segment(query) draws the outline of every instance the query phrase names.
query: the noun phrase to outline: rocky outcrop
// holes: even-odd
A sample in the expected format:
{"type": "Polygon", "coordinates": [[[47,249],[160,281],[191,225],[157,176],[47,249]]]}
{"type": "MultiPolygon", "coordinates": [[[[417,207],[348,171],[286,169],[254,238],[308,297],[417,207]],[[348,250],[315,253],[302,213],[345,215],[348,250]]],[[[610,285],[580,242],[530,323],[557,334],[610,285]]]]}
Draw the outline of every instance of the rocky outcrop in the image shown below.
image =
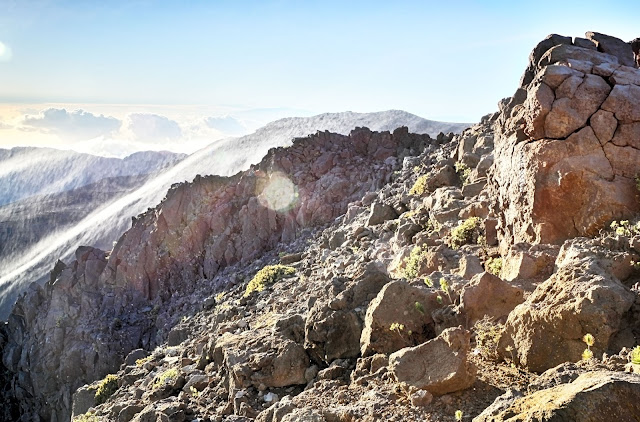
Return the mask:
{"type": "Polygon", "coordinates": [[[637,105],[640,100],[640,70],[632,67],[633,59],[629,45],[617,39],[595,33],[588,33],[589,40],[581,40],[553,35],[540,43],[531,54],[529,66],[515,95],[501,104],[501,112],[495,123],[496,135],[493,170],[490,179],[490,192],[495,198],[494,212],[498,218],[501,250],[505,253],[511,245],[521,242],[560,244],[570,237],[595,235],[610,220],[628,217],[640,210],[634,179],[639,170],[640,152],[636,130],[640,125],[640,116],[637,112],[637,105]]]}
{"type": "Polygon", "coordinates": [[[607,351],[616,333],[620,330],[624,315],[634,303],[635,294],[623,285],[618,277],[624,278],[630,275],[629,263],[634,257],[623,252],[612,252],[592,242],[576,239],[565,243],[556,262],[557,270],[548,280],[538,286],[523,304],[519,305],[509,315],[500,342],[500,351],[504,357],[513,358],[520,364],[532,371],[542,372],[563,362],[580,360],[586,346],[582,339],[588,332],[595,337],[593,352],[596,357],[607,351]],[[507,349],[513,348],[513,353],[507,349]]]}
{"type": "Polygon", "coordinates": [[[171,302],[176,291],[183,296],[194,289],[198,280],[213,279],[220,269],[238,262],[247,263],[282,242],[293,242],[303,228],[326,224],[345,212],[348,203],[360,198],[386,181],[398,157],[416,153],[432,140],[427,136],[411,134],[405,128],[390,132],[377,133],[358,128],[348,136],[325,133],[294,141],[293,147],[272,149],[259,165],[229,178],[214,176],[196,178],[193,182],[173,186],[161,204],[134,219],[132,228],[123,235],[109,254],[96,249],[82,248],[76,253],[76,261],[52,275],[52,280],[42,288],[34,286],[20,298],[9,319],[7,343],[3,351],[3,363],[12,372],[14,389],[22,407],[23,419],[66,420],[70,417],[72,393],[81,385],[115,371],[128,352],[139,347],[148,348],[165,339],[168,321],[157,319],[158,312],[171,302]]]}
{"type": "Polygon", "coordinates": [[[529,396],[518,398],[513,396],[500,407],[489,409],[474,419],[474,422],[529,421],[531,420],[547,422],[596,422],[608,420],[631,421],[640,419],[640,380],[636,375],[605,371],[599,371],[583,374],[571,383],[539,391],[529,396]]]}

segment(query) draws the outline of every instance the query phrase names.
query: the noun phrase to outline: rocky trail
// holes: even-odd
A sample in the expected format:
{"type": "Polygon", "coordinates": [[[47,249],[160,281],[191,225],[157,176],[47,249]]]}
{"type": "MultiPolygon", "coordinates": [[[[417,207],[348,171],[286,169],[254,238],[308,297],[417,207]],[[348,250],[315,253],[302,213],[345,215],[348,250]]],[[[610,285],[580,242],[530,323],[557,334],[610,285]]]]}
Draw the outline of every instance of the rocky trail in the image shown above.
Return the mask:
{"type": "Polygon", "coordinates": [[[630,44],[604,34],[588,33],[585,39],[551,35],[535,47],[517,93],[500,103],[500,110],[458,135],[416,135],[403,128],[384,133],[356,127],[348,136],[323,132],[295,140],[291,147],[271,149],[260,163],[232,177],[207,176],[173,186],[161,203],[138,216],[111,251],[80,247],[73,262],[57,264],[45,286],[33,285],[20,298],[0,333],[3,421],[258,421],[262,422],[441,421],[634,421],[640,419],[640,332],[640,113],[640,76],[630,44]]]}

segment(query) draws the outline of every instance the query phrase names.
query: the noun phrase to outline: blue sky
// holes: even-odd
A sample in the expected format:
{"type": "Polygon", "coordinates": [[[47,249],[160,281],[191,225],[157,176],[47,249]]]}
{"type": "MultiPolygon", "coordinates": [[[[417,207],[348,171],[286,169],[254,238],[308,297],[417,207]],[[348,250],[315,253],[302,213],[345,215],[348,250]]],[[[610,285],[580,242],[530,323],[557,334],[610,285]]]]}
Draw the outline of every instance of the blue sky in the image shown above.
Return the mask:
{"type": "MultiPolygon", "coordinates": [[[[550,32],[582,37],[587,29],[607,33],[628,40],[640,35],[637,23],[637,5],[629,1],[592,2],[544,1],[527,2],[501,1],[305,1],[275,0],[253,1],[60,1],[0,0],[0,41],[6,48],[0,55],[0,104],[28,104],[33,111],[54,103],[91,109],[91,105],[119,105],[123,114],[127,105],[163,107],[209,107],[213,115],[223,115],[230,110],[278,109],[291,114],[312,114],[347,110],[364,112],[399,108],[433,120],[476,122],[483,115],[496,110],[498,100],[514,93],[532,47],[550,32]]],[[[0,115],[0,124],[16,117],[0,115]]],[[[118,113],[112,109],[103,109],[110,116],[118,113]]]]}

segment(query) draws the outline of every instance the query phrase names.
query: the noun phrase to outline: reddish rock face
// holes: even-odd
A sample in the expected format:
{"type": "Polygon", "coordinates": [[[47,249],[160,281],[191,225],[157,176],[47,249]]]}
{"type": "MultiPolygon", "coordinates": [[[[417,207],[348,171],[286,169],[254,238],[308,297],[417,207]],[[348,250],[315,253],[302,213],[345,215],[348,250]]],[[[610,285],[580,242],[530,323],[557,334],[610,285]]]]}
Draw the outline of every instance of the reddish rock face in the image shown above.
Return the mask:
{"type": "Polygon", "coordinates": [[[501,249],[505,253],[511,245],[521,242],[558,244],[571,237],[593,235],[611,220],[624,218],[640,211],[634,179],[640,172],[640,111],[640,70],[629,66],[633,54],[622,41],[599,34],[587,34],[600,51],[593,48],[580,47],[584,42],[572,45],[569,38],[552,36],[538,45],[530,57],[531,62],[518,92],[502,110],[496,125],[495,165],[490,178],[490,190],[494,195],[501,249]]]}
{"type": "MultiPolygon", "coordinates": [[[[32,420],[70,420],[71,393],[85,383],[115,372],[126,353],[141,346],[148,347],[154,342],[154,321],[147,316],[174,294],[187,295],[202,278],[212,279],[222,267],[239,262],[247,262],[266,252],[281,242],[293,241],[302,229],[327,223],[345,213],[348,204],[377,189],[386,182],[397,158],[408,154],[417,155],[431,139],[426,135],[409,134],[407,128],[379,133],[362,128],[355,130],[348,136],[325,132],[294,141],[293,147],[272,149],[260,164],[232,177],[197,177],[193,182],[175,185],[159,205],[134,219],[132,227],[119,240],[111,254],[88,247],[79,248],[74,262],[56,267],[51,281],[42,288],[35,285],[19,299],[10,318],[6,337],[0,333],[3,365],[14,374],[16,390],[29,392],[19,396],[24,411],[41,413],[32,420]]],[[[305,381],[298,372],[271,378],[274,386],[305,381]]],[[[292,351],[292,358],[306,368],[307,356],[301,346],[292,351]]],[[[360,332],[354,337],[357,351],[360,332]]]]}
{"type": "Polygon", "coordinates": [[[211,176],[196,179],[193,183],[178,185],[171,189],[162,203],[138,218],[130,229],[118,242],[101,277],[103,283],[134,289],[146,299],[169,295],[179,286],[183,287],[197,278],[212,278],[220,268],[239,262],[247,262],[283,241],[292,241],[302,228],[328,223],[345,212],[348,203],[361,198],[365,193],[376,188],[390,172],[391,166],[387,159],[431,139],[426,135],[413,135],[404,128],[395,131],[378,133],[365,129],[356,129],[348,136],[323,132],[303,140],[297,140],[292,147],[272,149],[259,165],[230,178],[211,176]]]}

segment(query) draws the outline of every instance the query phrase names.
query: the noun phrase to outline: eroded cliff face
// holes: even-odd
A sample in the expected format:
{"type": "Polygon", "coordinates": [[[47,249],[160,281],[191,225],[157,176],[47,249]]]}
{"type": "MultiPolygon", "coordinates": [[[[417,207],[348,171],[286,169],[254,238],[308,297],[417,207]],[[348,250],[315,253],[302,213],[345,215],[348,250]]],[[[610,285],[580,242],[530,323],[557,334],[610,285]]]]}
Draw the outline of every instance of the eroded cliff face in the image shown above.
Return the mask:
{"type": "Polygon", "coordinates": [[[560,244],[566,239],[578,236],[592,236],[611,220],[627,218],[640,210],[635,179],[640,171],[640,70],[634,67],[633,53],[630,45],[616,38],[596,33],[587,33],[587,38],[575,38],[552,35],[537,45],[530,56],[530,63],[514,96],[501,104],[501,111],[494,125],[496,135],[495,164],[490,177],[490,195],[495,198],[494,211],[499,221],[500,246],[503,252],[519,242],[560,244]]]}
{"type": "Polygon", "coordinates": [[[415,155],[433,140],[427,135],[409,134],[405,127],[390,133],[356,129],[348,137],[326,132],[295,140],[293,147],[272,149],[261,163],[232,177],[198,177],[193,182],[174,186],[159,205],[134,219],[132,228],[121,237],[111,253],[88,247],[78,249],[75,261],[67,265],[59,263],[44,287],[33,285],[18,301],[8,321],[6,341],[3,352],[3,363],[12,375],[11,386],[21,407],[22,420],[67,421],[71,415],[71,395],[80,386],[116,370],[128,352],[138,347],[149,348],[164,339],[166,321],[157,320],[158,311],[176,295],[184,295],[193,289],[196,283],[213,279],[220,269],[238,262],[248,262],[281,242],[294,241],[302,229],[326,224],[346,212],[347,204],[382,185],[396,164],[398,157],[415,155]]]}

